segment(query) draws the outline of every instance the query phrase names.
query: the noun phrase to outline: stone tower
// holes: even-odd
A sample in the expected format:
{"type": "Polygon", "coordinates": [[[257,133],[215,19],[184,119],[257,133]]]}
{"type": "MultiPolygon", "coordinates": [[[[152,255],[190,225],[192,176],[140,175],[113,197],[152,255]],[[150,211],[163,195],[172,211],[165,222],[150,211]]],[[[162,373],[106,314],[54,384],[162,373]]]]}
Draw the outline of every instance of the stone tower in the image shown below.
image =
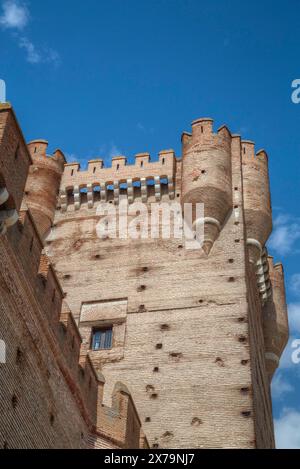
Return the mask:
{"type": "Polygon", "coordinates": [[[173,150],[162,150],[157,161],[151,162],[149,153],[136,154],[135,165],[128,165],[125,156],[113,157],[111,167],[105,167],[101,159],[89,160],[87,169],[82,171],[77,163],[65,164],[63,154],[58,150],[52,158],[46,155],[47,142],[41,140],[30,143],[28,147],[33,162],[26,185],[24,203],[29,208],[48,256],[64,294],[64,299],[73,314],[83,340],[80,357],[88,356],[95,369],[106,377],[103,399],[105,406],[111,406],[115,382],[125,382],[132,396],[150,446],[156,448],[273,448],[274,442],[270,382],[288,338],[288,327],[282,266],[269,257],[265,245],[272,228],[272,223],[267,156],[263,149],[255,154],[254,144],[232,133],[224,126],[214,133],[212,119],[204,118],[192,122],[192,132],[182,134],[182,158],[176,157],[173,150]],[[186,249],[184,240],[147,237],[134,239],[98,235],[97,227],[100,219],[99,211],[105,202],[115,208],[119,207],[121,198],[127,200],[130,208],[135,201],[144,203],[150,215],[154,203],[176,204],[183,208],[186,203],[204,203],[204,218],[200,219],[193,210],[193,226],[204,223],[204,241],[201,249],[186,249]],[[106,329],[112,330],[112,346],[95,350],[93,338],[95,333],[106,329]]]}

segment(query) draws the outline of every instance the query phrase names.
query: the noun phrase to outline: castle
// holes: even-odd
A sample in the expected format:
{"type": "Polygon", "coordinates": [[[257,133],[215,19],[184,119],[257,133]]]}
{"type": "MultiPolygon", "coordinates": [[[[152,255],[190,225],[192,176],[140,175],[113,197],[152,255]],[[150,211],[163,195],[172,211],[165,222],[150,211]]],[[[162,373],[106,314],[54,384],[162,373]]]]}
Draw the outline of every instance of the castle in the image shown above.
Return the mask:
{"type": "MultiPolygon", "coordinates": [[[[77,163],[67,163],[60,149],[47,156],[47,141],[37,140],[26,144],[12,108],[9,104],[1,104],[0,112],[0,339],[6,343],[6,363],[0,364],[0,447],[9,448],[274,448],[274,439],[270,383],[288,338],[288,325],[282,264],[274,264],[265,247],[272,228],[267,154],[263,149],[255,153],[254,143],[232,134],[225,125],[214,133],[212,119],[205,118],[193,121],[191,133],[182,134],[182,158],[177,158],[171,149],[160,152],[158,161],[152,163],[148,153],[136,154],[135,165],[128,165],[124,156],[113,157],[111,167],[104,167],[102,159],[89,160],[87,170],[82,171],[77,163]],[[144,238],[130,239],[98,237],[96,227],[99,217],[97,209],[105,202],[117,207],[121,196],[130,204],[140,200],[149,208],[154,202],[204,203],[204,241],[201,249],[188,250],[178,239],[144,238]]],[[[194,217],[194,225],[201,221],[194,217]]]]}

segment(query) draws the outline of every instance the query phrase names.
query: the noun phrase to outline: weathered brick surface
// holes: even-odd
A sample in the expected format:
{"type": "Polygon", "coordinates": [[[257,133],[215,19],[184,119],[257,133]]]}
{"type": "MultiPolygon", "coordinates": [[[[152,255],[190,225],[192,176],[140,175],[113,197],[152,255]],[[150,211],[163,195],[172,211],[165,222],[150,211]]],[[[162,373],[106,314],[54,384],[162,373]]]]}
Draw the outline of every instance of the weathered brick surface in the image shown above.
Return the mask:
{"type": "Polygon", "coordinates": [[[30,210],[38,230],[42,238],[47,234],[53,222],[55,208],[65,161],[64,156],[58,149],[52,157],[46,155],[48,143],[43,141],[33,141],[28,146],[34,164],[30,168],[25,190],[25,203],[30,210]]]}
{"type": "Polygon", "coordinates": [[[4,104],[0,104],[0,151],[1,155],[0,162],[0,187],[4,186],[3,181],[5,180],[7,189],[11,198],[11,204],[18,209],[20,208],[23,197],[23,193],[27,177],[29,167],[31,163],[31,158],[12,108],[8,105],[4,104]]]}
{"type": "MultiPolygon", "coordinates": [[[[91,317],[89,324],[82,308],[82,304],[98,304],[126,298],[128,303],[123,347],[118,332],[118,318],[110,319],[115,332],[112,351],[89,352],[94,364],[109,378],[103,399],[110,404],[113,384],[118,379],[124,380],[132,393],[151,445],[165,447],[270,447],[274,446],[270,394],[265,362],[265,349],[263,335],[261,297],[253,264],[259,258],[259,242],[263,246],[269,233],[270,219],[269,189],[265,154],[261,151],[256,158],[253,145],[230,133],[224,126],[212,135],[212,120],[202,119],[193,123],[192,134],[183,134],[183,160],[174,160],[172,177],[175,182],[175,200],[203,202],[208,222],[205,226],[205,250],[187,251],[179,240],[141,240],[99,239],[96,234],[97,210],[101,200],[96,191],[89,198],[82,192],[76,202],[70,194],[64,206],[59,204],[52,231],[47,240],[47,251],[53,262],[69,304],[80,326],[86,351],[90,348],[92,326],[108,324],[106,314],[91,317]],[[253,184],[254,176],[259,182],[259,187],[253,184]]],[[[91,161],[87,171],[79,172],[76,163],[67,167],[62,178],[61,192],[79,187],[104,186],[103,200],[118,201],[117,189],[123,180],[149,178],[152,173],[150,162],[144,169],[139,166],[126,166],[122,159],[122,166],[103,169],[102,163],[94,168],[91,161]]],[[[156,189],[149,185],[146,198],[149,207],[156,199],[156,189]]],[[[161,201],[171,201],[174,193],[161,187],[161,201]]],[[[132,200],[141,201],[143,194],[140,188],[135,187],[132,200]]],[[[160,175],[163,180],[164,170],[160,167],[160,175]]]]}
{"type": "MultiPolygon", "coordinates": [[[[0,448],[95,448],[103,446],[118,448],[133,446],[137,447],[145,442],[141,437],[141,424],[129,394],[115,388],[112,409],[103,405],[103,378],[98,375],[87,353],[82,347],[82,339],[69,307],[63,300],[64,294],[52,265],[43,250],[43,241],[37,228],[40,218],[35,216],[35,210],[31,213],[24,204],[19,213],[19,221],[0,237],[0,339],[6,343],[6,363],[0,363],[0,448]]],[[[23,139],[11,109],[0,107],[1,130],[0,151],[0,164],[1,170],[0,189],[5,188],[13,197],[14,207],[20,209],[30,156],[25,149],[26,165],[13,167],[9,150],[18,141],[22,143],[23,139]]],[[[2,204],[1,211],[10,208],[2,204]]],[[[56,195],[51,195],[50,200],[56,200],[56,195]]],[[[55,157],[62,158],[57,151],[55,157]]]]}
{"type": "Polygon", "coordinates": [[[0,446],[12,448],[48,448],[81,447],[88,433],[88,428],[78,409],[67,384],[56,362],[55,352],[47,341],[44,330],[48,320],[44,318],[44,324],[39,324],[37,318],[40,313],[38,305],[27,285],[24,276],[17,276],[7,245],[0,239],[1,270],[0,321],[1,338],[7,344],[7,363],[0,366],[0,379],[1,391],[0,404],[1,412],[0,435],[0,446]]]}
{"type": "MultiPolygon", "coordinates": [[[[282,269],[262,262],[266,254],[263,249],[272,225],[266,152],[255,154],[253,144],[231,134],[225,125],[213,134],[211,118],[193,122],[192,133],[183,133],[183,157],[179,161],[171,150],[161,152],[157,163],[151,163],[148,154],[137,154],[135,165],[127,165],[124,157],[113,158],[112,168],[104,168],[101,160],[90,160],[87,171],[79,171],[79,164],[66,164],[62,173],[63,155],[58,150],[52,158],[46,156],[47,141],[30,142],[29,148],[34,164],[27,183],[25,200],[19,221],[0,241],[4,261],[1,273],[1,302],[3,335],[12,349],[23,343],[28,355],[27,371],[20,375],[20,363],[10,356],[9,366],[0,368],[6,387],[0,402],[4,410],[3,445],[34,447],[134,448],[148,446],[172,448],[270,448],[274,446],[273,427],[269,383],[288,334],[282,269]],[[146,201],[149,212],[153,202],[178,202],[178,211],[185,202],[204,203],[204,249],[187,250],[182,239],[114,239],[99,237],[96,230],[99,217],[97,210],[104,200],[118,206],[121,195],[132,201],[146,201]],[[91,351],[92,327],[113,326],[113,341],[111,350],[91,351]],[[41,416],[36,431],[31,431],[30,415],[33,423],[37,415],[41,416]],[[15,394],[24,387],[27,397],[15,394]],[[8,421],[13,426],[4,432],[8,421]]],[[[2,170],[1,183],[9,186],[20,206],[22,178],[9,169],[2,170]]],[[[11,112],[0,113],[2,134],[7,136],[5,145],[15,141],[17,130],[11,112]]],[[[3,143],[0,147],[0,164],[4,165],[3,143]]]]}

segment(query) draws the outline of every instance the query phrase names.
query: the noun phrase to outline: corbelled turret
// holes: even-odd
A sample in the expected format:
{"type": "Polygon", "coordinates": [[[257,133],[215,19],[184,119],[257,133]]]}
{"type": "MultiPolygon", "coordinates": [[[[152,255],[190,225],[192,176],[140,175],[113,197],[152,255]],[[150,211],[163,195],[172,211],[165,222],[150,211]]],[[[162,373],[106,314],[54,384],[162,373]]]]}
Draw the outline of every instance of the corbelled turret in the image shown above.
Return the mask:
{"type": "Polygon", "coordinates": [[[43,239],[51,226],[54,218],[54,213],[62,175],[66,161],[64,155],[60,150],[56,150],[53,156],[49,157],[46,154],[48,142],[44,140],[34,140],[27,145],[33,161],[33,165],[31,166],[27,181],[25,191],[26,196],[25,201],[32,214],[39,232],[43,239]]]}
{"type": "Polygon", "coordinates": [[[273,265],[273,257],[268,257],[269,271],[269,276],[271,284],[271,295],[268,301],[263,308],[263,324],[265,347],[266,368],[271,381],[271,379],[279,363],[280,357],[287,343],[289,332],[286,299],[285,295],[284,276],[283,267],[281,263],[273,265]]]}
{"type": "Polygon", "coordinates": [[[269,185],[268,164],[268,158],[265,151],[261,150],[255,154],[254,143],[249,141],[242,141],[242,161],[244,209],[247,233],[247,243],[249,251],[250,262],[254,264],[258,261],[262,253],[263,248],[272,230],[272,219],[270,195],[269,185]]]}
{"type": "MultiPolygon", "coordinates": [[[[232,206],[232,181],[231,158],[231,135],[228,129],[224,126],[220,128],[215,135],[212,128],[213,123],[212,119],[206,118],[196,120],[192,124],[192,134],[184,133],[182,137],[182,156],[183,160],[182,165],[182,204],[187,203],[195,204],[200,203],[204,203],[204,240],[203,249],[208,255],[213,245],[232,206]]],[[[198,222],[195,218],[193,221],[194,225],[198,222]]]]}

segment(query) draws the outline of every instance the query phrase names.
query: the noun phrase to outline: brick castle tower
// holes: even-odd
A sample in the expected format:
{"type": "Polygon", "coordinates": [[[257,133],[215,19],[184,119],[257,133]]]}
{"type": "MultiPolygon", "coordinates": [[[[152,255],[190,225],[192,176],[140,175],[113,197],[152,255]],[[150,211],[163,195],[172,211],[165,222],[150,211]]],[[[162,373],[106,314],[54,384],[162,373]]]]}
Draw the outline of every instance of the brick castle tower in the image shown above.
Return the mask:
{"type": "Polygon", "coordinates": [[[6,262],[3,270],[1,288],[6,292],[0,303],[4,317],[14,312],[14,323],[10,318],[3,338],[17,349],[10,362],[0,369],[7,391],[4,395],[3,412],[9,417],[11,431],[4,430],[6,445],[11,440],[15,446],[110,447],[199,448],[273,448],[274,442],[270,382],[288,338],[288,327],[282,264],[274,264],[265,247],[272,228],[267,154],[263,149],[255,153],[254,143],[232,134],[225,125],[214,133],[212,119],[205,118],[192,122],[192,133],[182,133],[182,158],[176,158],[173,149],[160,152],[158,161],[151,162],[149,153],[136,154],[135,165],[128,165],[124,156],[113,157],[111,167],[104,167],[102,159],[89,160],[87,170],[82,171],[77,163],[68,164],[60,150],[48,157],[46,140],[35,140],[26,146],[11,107],[3,104],[0,110],[0,189],[1,251],[6,262]],[[117,208],[121,197],[127,199],[129,205],[142,201],[150,211],[152,203],[204,203],[204,241],[202,249],[187,250],[184,242],[174,238],[123,239],[98,236],[99,206],[106,202],[117,208]],[[27,441],[15,428],[26,412],[33,416],[37,405],[47,416],[47,432],[41,423],[40,434],[27,441]],[[38,344],[40,355],[46,340],[51,351],[32,366],[30,374],[20,375],[18,357],[38,344]],[[15,390],[17,380],[34,397],[38,381],[44,384],[36,400],[28,398],[26,410],[18,404],[22,399],[15,390]],[[13,298],[14,293],[29,305],[35,303],[36,317],[13,298]],[[58,388],[68,404],[62,408],[56,397],[58,388]],[[71,414],[72,418],[62,437],[62,427],[71,414]],[[120,414],[124,421],[123,431],[119,429],[120,414]],[[22,315],[23,330],[16,330],[22,315]],[[126,413],[119,403],[126,398],[126,413]],[[51,379],[44,371],[52,368],[51,379]]]}

